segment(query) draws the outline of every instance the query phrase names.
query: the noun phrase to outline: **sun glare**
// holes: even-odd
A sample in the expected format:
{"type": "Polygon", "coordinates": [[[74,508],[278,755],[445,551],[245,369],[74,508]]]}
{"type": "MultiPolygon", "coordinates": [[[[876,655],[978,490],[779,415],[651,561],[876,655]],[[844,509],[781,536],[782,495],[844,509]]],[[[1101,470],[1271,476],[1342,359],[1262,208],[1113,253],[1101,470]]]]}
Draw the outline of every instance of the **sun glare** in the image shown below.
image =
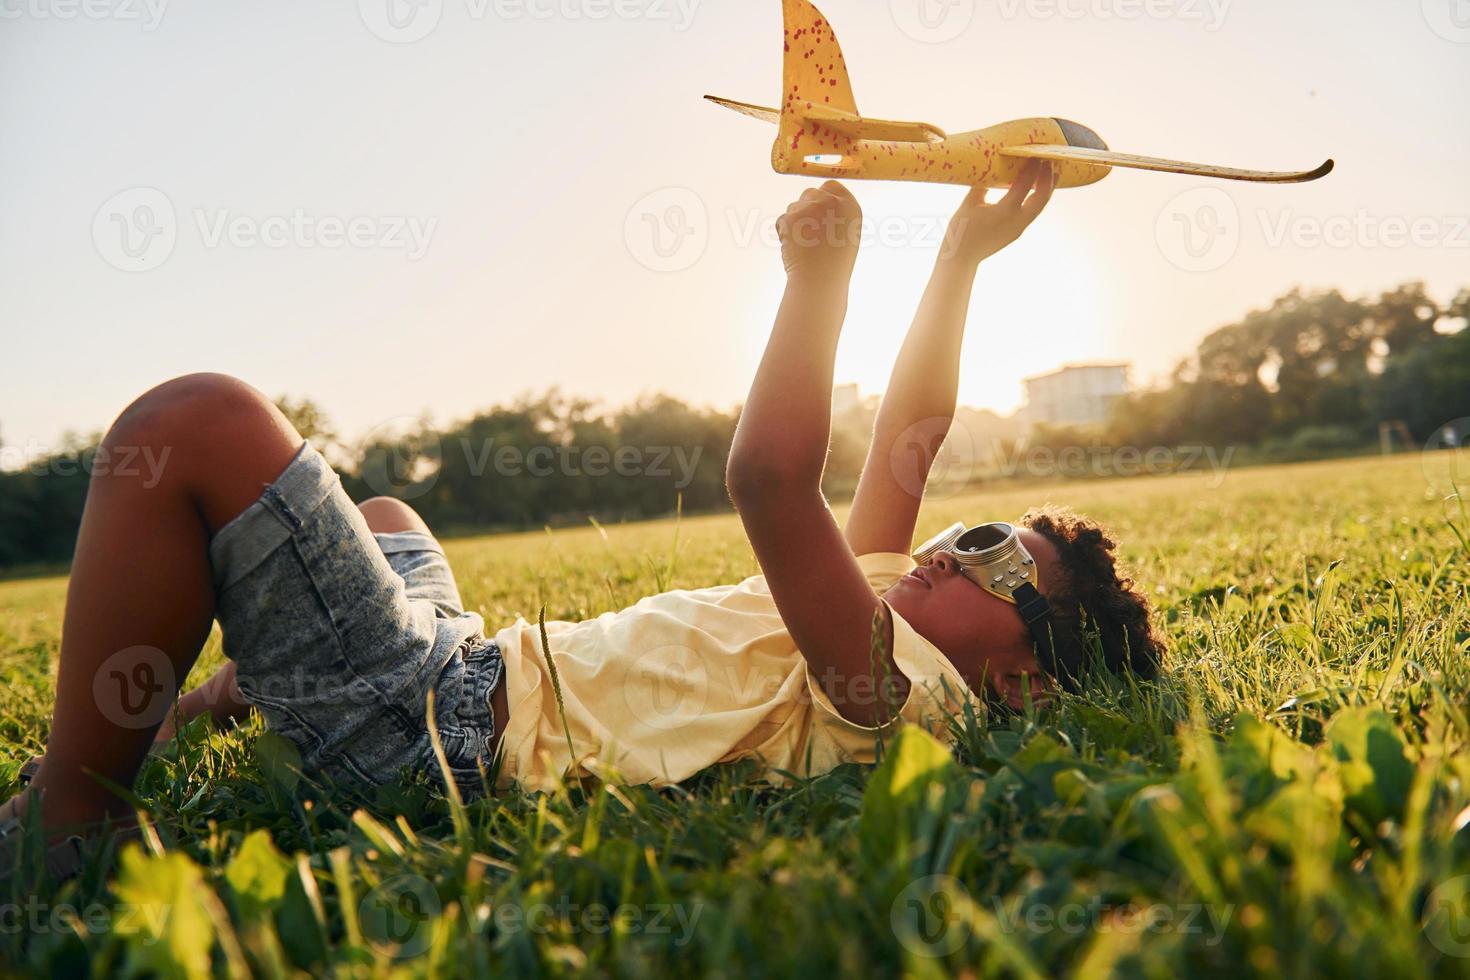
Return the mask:
{"type": "MultiPolygon", "coordinates": [[[[971,319],[961,367],[960,403],[1009,413],[1022,403],[1022,379],[1070,361],[1117,357],[1110,290],[1099,271],[1103,266],[1086,238],[1075,233],[1064,215],[1046,215],[1019,243],[982,265],[971,306],[971,319]]],[[[838,382],[858,383],[864,394],[881,393],[940,251],[949,217],[963,195],[951,189],[867,185],[862,188],[867,229],[836,369],[838,382]]]]}

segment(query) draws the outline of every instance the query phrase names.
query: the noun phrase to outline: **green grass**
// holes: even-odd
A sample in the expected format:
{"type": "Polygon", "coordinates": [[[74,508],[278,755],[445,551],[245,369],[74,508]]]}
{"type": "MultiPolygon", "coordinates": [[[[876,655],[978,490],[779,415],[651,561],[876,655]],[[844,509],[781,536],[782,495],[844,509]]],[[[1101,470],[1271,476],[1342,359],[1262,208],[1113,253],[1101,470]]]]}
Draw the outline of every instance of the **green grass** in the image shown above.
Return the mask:
{"type": "MultiPolygon", "coordinates": [[[[1470,721],[1470,609],[1463,516],[1427,484],[1419,456],[1233,471],[1218,488],[1202,475],[1031,488],[930,501],[920,534],[954,519],[1008,518],[1043,500],[1071,504],[1110,523],[1157,604],[1173,648],[1170,678],[1144,691],[1121,685],[1020,717],[958,720],[959,748],[952,756],[916,734],[898,739],[877,771],[852,767],[776,789],[749,765],[714,771],[675,791],[597,785],[456,805],[432,774],[361,800],[320,793],[290,770],[290,747],[255,727],[219,734],[196,724],[181,747],[150,763],[138,787],[152,827],[144,842],[61,887],[25,875],[0,887],[0,962],[24,972],[481,975],[1000,975],[1159,976],[1209,974],[1418,976],[1470,975],[1470,721]]],[[[590,617],[660,589],[734,582],[756,568],[733,517],[632,526],[456,541],[448,546],[467,602],[496,624],[546,608],[548,618],[590,617]]],[[[0,582],[0,792],[13,789],[13,768],[44,745],[65,581],[0,582]]]]}

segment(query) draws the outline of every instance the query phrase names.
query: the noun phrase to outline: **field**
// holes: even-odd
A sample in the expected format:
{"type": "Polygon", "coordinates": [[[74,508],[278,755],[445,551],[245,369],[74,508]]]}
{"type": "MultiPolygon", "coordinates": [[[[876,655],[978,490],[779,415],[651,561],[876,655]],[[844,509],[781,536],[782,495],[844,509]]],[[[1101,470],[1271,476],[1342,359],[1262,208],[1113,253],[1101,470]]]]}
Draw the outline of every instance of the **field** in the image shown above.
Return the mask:
{"type": "MultiPolygon", "coordinates": [[[[127,974],[681,975],[1150,976],[1202,974],[1421,976],[1470,975],[1470,691],[1467,523],[1448,486],[1449,454],[1232,471],[1218,484],[1207,474],[1013,489],[930,501],[920,534],[954,519],[1005,519],[1048,499],[1108,521],[1156,601],[1172,646],[1169,679],[1144,690],[1122,684],[1018,717],[958,720],[959,749],[951,756],[923,737],[901,736],[877,771],[848,767],[808,782],[774,789],[751,767],[712,772],[678,791],[579,785],[548,795],[459,803],[445,798],[432,774],[361,801],[319,796],[291,768],[289,746],[253,726],[223,734],[195,725],[178,748],[151,762],[138,788],[151,828],[144,840],[61,888],[22,875],[0,885],[0,963],[17,972],[127,974]]],[[[546,606],[548,618],[590,617],[657,590],[731,582],[756,570],[734,518],[717,518],[457,541],[449,546],[467,603],[495,624],[546,606]]],[[[14,770],[44,745],[65,581],[50,578],[0,584],[0,792],[14,792],[14,770]]]]}

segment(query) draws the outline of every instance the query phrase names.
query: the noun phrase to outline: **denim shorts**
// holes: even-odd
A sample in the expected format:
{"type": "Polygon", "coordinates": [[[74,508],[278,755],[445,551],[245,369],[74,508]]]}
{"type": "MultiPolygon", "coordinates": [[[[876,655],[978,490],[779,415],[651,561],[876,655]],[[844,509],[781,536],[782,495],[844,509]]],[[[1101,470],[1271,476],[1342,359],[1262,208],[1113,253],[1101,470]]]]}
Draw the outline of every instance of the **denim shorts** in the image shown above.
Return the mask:
{"type": "Polygon", "coordinates": [[[438,541],[421,532],[374,535],[323,457],[307,444],[284,472],[251,506],[218,532],[209,548],[224,654],[235,663],[240,694],[260,710],[269,728],[293,741],[301,751],[304,768],[337,781],[382,785],[406,771],[440,772],[431,747],[426,714],[432,692],[434,719],[449,765],[462,791],[477,793],[483,788],[479,768],[491,766],[496,724],[491,698],[504,673],[500,649],[485,637],[482,617],[464,610],[452,572],[438,541]]]}

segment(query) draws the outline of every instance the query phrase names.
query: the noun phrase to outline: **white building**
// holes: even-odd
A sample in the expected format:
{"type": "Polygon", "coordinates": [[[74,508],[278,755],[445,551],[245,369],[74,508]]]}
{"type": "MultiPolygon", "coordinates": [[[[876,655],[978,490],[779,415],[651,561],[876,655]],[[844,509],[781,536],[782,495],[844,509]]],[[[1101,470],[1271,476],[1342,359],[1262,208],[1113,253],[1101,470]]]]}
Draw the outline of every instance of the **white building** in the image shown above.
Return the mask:
{"type": "Polygon", "coordinates": [[[1028,425],[1079,426],[1097,425],[1105,422],[1114,403],[1129,393],[1129,365],[1125,363],[1098,363],[1066,366],[1051,373],[1024,379],[1027,401],[1024,413],[1028,425]]]}
{"type": "Polygon", "coordinates": [[[841,384],[834,387],[832,411],[834,416],[839,416],[858,408],[863,404],[859,384],[841,384]]]}

